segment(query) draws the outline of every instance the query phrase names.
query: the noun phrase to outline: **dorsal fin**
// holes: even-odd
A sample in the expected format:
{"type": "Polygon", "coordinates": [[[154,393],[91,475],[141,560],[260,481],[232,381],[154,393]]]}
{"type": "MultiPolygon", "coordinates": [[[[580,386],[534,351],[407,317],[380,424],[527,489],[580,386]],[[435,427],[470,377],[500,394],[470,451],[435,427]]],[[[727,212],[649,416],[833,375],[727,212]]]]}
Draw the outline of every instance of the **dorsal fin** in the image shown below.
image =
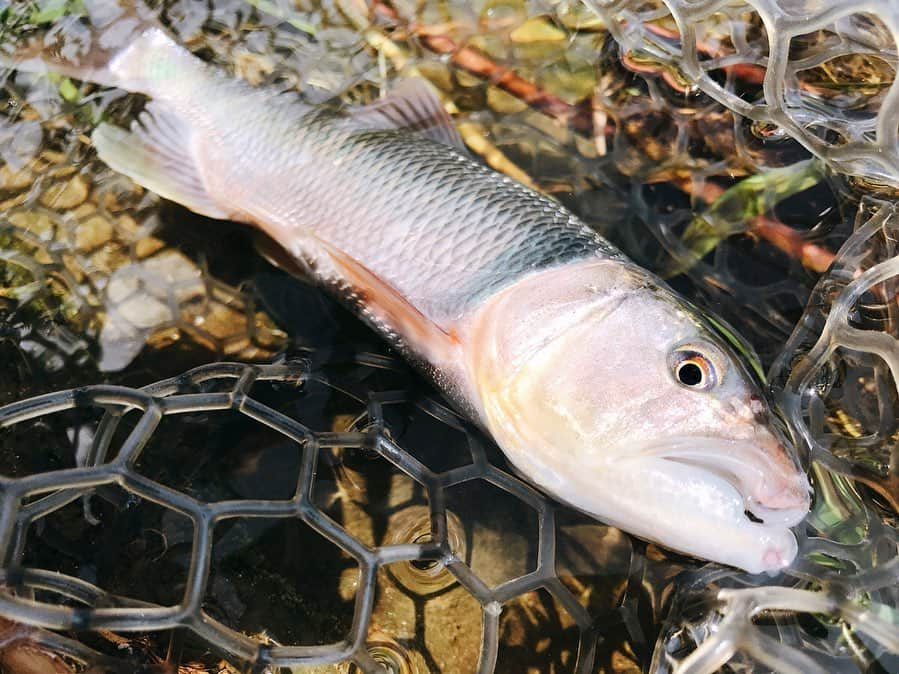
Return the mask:
{"type": "Polygon", "coordinates": [[[452,120],[428,82],[416,77],[402,80],[386,97],[352,111],[353,120],[364,127],[374,129],[406,129],[459,150],[466,150],[465,145],[452,120]]]}

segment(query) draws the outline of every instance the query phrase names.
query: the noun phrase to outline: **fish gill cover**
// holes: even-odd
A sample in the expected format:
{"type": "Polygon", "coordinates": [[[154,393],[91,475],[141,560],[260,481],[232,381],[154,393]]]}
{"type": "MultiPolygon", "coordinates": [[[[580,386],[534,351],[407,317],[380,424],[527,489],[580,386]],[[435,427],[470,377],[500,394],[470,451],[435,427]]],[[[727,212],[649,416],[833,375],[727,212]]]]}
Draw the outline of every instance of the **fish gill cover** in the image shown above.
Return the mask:
{"type": "MultiPolygon", "coordinates": [[[[63,78],[3,71],[0,95],[0,354],[0,467],[1,668],[18,672],[132,671],[461,672],[854,672],[899,671],[899,497],[897,184],[895,90],[897,15],[896,3],[719,2],[550,2],[539,8],[514,0],[462,3],[216,1],[153,3],[161,19],[188,49],[252,82],[300,92],[309,100],[370,100],[394,77],[420,73],[436,83],[470,148],[494,167],[554,195],[636,259],[733,324],[752,344],[809,463],[816,489],[814,509],[800,529],[800,558],[776,579],[676,556],[554,503],[512,475],[498,452],[342,310],[252,255],[245,230],[174,209],[105,167],[94,155],[87,136],[98,120],[128,121],[144,103],[141,98],[63,78]]],[[[38,31],[76,48],[90,38],[84,2],[18,2],[2,8],[4,49],[38,31]]]]}

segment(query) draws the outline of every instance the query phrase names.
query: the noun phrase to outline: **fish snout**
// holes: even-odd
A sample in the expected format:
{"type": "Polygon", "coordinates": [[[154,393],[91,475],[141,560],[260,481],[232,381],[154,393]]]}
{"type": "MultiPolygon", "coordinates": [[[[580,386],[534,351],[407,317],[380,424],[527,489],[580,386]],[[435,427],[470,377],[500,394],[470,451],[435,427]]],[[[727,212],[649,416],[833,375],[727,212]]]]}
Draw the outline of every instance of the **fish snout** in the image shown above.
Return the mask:
{"type": "Polygon", "coordinates": [[[779,524],[792,526],[802,521],[810,508],[812,490],[806,473],[795,464],[784,444],[772,436],[770,440],[762,444],[760,448],[766,458],[766,466],[761,480],[753,480],[746,490],[747,508],[753,515],[768,524],[779,524]]]}

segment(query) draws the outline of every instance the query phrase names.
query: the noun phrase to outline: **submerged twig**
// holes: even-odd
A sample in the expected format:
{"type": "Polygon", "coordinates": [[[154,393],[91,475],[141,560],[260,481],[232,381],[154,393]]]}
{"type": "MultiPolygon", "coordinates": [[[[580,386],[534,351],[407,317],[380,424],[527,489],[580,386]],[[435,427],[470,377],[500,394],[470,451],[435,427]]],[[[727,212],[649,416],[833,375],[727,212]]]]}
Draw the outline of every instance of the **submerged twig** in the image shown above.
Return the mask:
{"type": "MultiPolygon", "coordinates": [[[[383,19],[415,36],[428,49],[436,53],[449,55],[453,64],[469,73],[483,78],[542,113],[564,124],[577,132],[594,138],[602,155],[606,144],[598,139],[614,130],[604,115],[597,115],[591,100],[586,99],[577,104],[571,104],[519,76],[512,70],[472,47],[459,44],[438,28],[416,24],[401,17],[398,11],[384,0],[369,0],[368,5],[371,17],[383,19]],[[601,131],[595,128],[595,123],[606,123],[601,131]]],[[[819,273],[826,271],[835,255],[825,248],[806,240],[800,232],[768,216],[758,215],[749,220],[745,230],[766,240],[810,269],[819,273]]],[[[723,187],[707,182],[698,196],[707,203],[714,204],[725,191],[723,187]]],[[[674,181],[677,186],[688,192],[693,191],[689,180],[674,181]]],[[[751,69],[750,77],[757,77],[756,69],[751,69]]]]}
{"type": "MultiPolygon", "coordinates": [[[[826,248],[806,239],[801,232],[767,215],[757,215],[749,220],[740,231],[756,235],[767,241],[792,258],[798,260],[803,266],[818,273],[825,273],[835,258],[835,254],[826,248]]],[[[673,181],[677,187],[709,204],[713,204],[724,195],[727,189],[713,182],[705,182],[699,191],[695,190],[691,181],[687,179],[673,181]]]]}
{"type": "Polygon", "coordinates": [[[521,77],[511,69],[497,62],[482,52],[472,47],[459,44],[443,32],[432,27],[424,26],[404,20],[393,7],[381,0],[372,0],[369,5],[372,16],[384,19],[414,35],[427,49],[436,53],[448,55],[452,64],[471,74],[481,77],[527,104],[532,108],[558,121],[580,134],[590,137],[594,134],[593,107],[589,98],[576,104],[572,104],[542,89],[535,84],[521,77]]]}
{"type": "MultiPolygon", "coordinates": [[[[457,123],[457,128],[467,147],[481,157],[491,167],[534,189],[538,189],[531,177],[489,140],[483,127],[473,122],[457,123]]],[[[366,42],[387,59],[397,71],[401,71],[410,76],[424,77],[418,68],[412,64],[405,50],[379,31],[370,28],[366,25],[367,19],[358,12],[352,2],[338,0],[338,5],[356,29],[364,35],[366,42]]],[[[459,112],[454,102],[441,95],[444,107],[449,114],[454,115],[459,112]]]]}
{"type": "Polygon", "coordinates": [[[286,22],[298,30],[311,35],[315,35],[316,31],[316,27],[309,22],[298,18],[277,4],[268,0],[246,0],[246,2],[261,12],[286,22]]]}
{"type": "Polygon", "coordinates": [[[755,233],[792,257],[799,260],[805,267],[818,273],[825,273],[835,259],[835,254],[829,250],[805,239],[800,232],[781,222],[765,216],[760,216],[754,220],[749,231],[755,233]]]}

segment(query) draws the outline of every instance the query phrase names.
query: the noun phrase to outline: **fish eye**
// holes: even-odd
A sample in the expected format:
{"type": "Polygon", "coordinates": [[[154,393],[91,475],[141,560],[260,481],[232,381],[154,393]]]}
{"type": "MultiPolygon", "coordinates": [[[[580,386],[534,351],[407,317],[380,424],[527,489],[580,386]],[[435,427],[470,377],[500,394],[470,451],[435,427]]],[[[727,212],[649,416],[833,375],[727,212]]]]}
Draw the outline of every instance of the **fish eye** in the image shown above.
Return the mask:
{"type": "Polygon", "coordinates": [[[672,367],[674,376],[678,383],[687,388],[699,390],[709,390],[718,383],[718,375],[715,367],[711,360],[703,354],[694,350],[679,350],[674,352],[672,367]]]}

